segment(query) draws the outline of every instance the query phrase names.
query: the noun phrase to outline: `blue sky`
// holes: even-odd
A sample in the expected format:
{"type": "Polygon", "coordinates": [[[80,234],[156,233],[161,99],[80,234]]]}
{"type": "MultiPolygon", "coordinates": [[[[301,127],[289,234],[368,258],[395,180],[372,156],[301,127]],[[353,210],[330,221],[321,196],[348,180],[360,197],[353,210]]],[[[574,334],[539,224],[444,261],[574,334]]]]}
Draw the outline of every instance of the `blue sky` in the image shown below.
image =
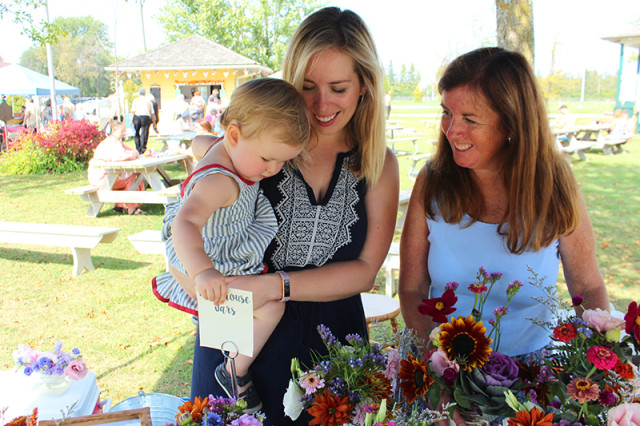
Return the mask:
{"type": "MultiPolygon", "coordinates": [[[[395,68],[413,63],[421,73],[424,81],[432,80],[439,65],[466,51],[495,42],[495,0],[397,0],[389,2],[372,2],[368,0],[330,0],[328,4],[350,9],[360,14],[371,29],[385,68],[392,61],[395,68]]],[[[614,34],[640,20],[640,0],[533,0],[536,44],[536,73],[548,75],[551,65],[551,49],[557,43],[556,68],[578,76],[585,68],[613,74],[617,72],[620,49],[618,44],[601,40],[605,36],[614,34]]],[[[58,16],[93,16],[109,26],[112,39],[116,36],[118,55],[130,57],[142,52],[139,5],[135,0],[48,0],[51,20],[58,16]]],[[[32,44],[27,38],[19,35],[21,29],[6,18],[0,22],[0,56],[7,62],[18,62],[21,54],[32,44]]],[[[165,0],[144,0],[146,42],[148,48],[156,48],[165,41],[161,28],[154,19],[165,0]]],[[[44,10],[34,12],[37,20],[44,17],[44,10]]]]}

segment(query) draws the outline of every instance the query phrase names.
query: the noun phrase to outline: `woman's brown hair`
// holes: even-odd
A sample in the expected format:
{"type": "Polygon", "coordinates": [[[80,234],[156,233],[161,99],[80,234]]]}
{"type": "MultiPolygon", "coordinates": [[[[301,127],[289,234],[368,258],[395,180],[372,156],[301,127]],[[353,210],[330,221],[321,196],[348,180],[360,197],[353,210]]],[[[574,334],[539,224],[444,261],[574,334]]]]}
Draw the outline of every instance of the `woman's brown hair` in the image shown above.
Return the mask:
{"type": "MultiPolygon", "coordinates": [[[[559,237],[572,232],[577,226],[579,213],[577,207],[578,193],[577,184],[568,163],[560,153],[550,129],[543,97],[530,65],[522,54],[499,48],[481,48],[462,55],[449,64],[439,82],[438,87],[440,93],[464,86],[484,96],[492,110],[499,114],[501,127],[509,138],[502,153],[502,172],[508,200],[504,217],[499,221],[498,232],[505,237],[508,250],[515,254],[548,246],[559,237]]],[[[467,213],[471,218],[469,225],[478,220],[485,206],[479,190],[471,178],[469,170],[456,165],[446,134],[440,132],[436,154],[426,167],[424,208],[431,219],[440,214],[447,223],[460,223],[467,213]]]]}

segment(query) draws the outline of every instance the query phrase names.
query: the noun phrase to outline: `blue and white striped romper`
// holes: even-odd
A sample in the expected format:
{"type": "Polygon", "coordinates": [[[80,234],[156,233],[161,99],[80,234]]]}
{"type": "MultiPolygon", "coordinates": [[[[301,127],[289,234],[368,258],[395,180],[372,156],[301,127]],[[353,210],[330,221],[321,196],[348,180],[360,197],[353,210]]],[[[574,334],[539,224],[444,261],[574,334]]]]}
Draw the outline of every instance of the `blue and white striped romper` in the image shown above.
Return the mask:
{"type": "MultiPolygon", "coordinates": [[[[263,262],[263,254],[276,233],[278,228],[276,217],[270,204],[257,183],[245,180],[221,165],[213,164],[201,168],[195,171],[183,182],[179,199],[175,202],[167,205],[163,221],[162,238],[165,243],[166,256],[170,264],[183,273],[188,274],[175,252],[171,235],[171,224],[180,207],[199,179],[212,174],[219,173],[233,178],[238,184],[240,191],[238,199],[230,206],[215,210],[201,231],[205,250],[212,261],[215,268],[225,276],[258,274],[266,272],[266,266],[263,262]]],[[[153,291],[157,298],[175,308],[197,316],[197,301],[189,296],[168,271],[152,279],[153,291]]]]}

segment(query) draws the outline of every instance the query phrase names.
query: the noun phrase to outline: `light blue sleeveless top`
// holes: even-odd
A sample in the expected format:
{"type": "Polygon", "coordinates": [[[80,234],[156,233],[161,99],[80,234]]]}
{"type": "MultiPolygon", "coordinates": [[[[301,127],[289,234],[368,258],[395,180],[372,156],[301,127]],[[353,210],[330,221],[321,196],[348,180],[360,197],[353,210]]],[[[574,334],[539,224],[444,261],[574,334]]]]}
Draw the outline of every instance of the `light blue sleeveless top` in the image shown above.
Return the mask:
{"type": "Polygon", "coordinates": [[[466,288],[472,283],[477,281],[476,276],[481,266],[490,274],[497,272],[503,273],[501,279],[497,281],[484,308],[482,320],[488,334],[492,328],[488,320],[494,317],[493,310],[507,303],[506,288],[515,280],[522,282],[523,286],[509,304],[509,312],[501,321],[501,340],[499,352],[511,356],[531,353],[547,345],[550,341],[548,332],[540,326],[532,323],[528,318],[536,318],[547,321],[554,317],[548,307],[531,298],[536,297],[544,300],[544,293],[531,284],[531,274],[528,267],[538,274],[539,278],[546,277],[543,282],[545,286],[556,285],[560,262],[558,240],[537,252],[527,251],[517,256],[509,252],[503,239],[497,232],[498,225],[480,222],[476,222],[468,227],[463,227],[470,218],[466,215],[461,224],[448,224],[438,215],[436,221],[427,219],[430,246],[428,256],[428,268],[431,280],[431,297],[441,297],[446,283],[454,281],[460,284],[456,293],[458,300],[456,304],[457,310],[450,316],[470,315],[473,307],[474,294],[466,288]]]}

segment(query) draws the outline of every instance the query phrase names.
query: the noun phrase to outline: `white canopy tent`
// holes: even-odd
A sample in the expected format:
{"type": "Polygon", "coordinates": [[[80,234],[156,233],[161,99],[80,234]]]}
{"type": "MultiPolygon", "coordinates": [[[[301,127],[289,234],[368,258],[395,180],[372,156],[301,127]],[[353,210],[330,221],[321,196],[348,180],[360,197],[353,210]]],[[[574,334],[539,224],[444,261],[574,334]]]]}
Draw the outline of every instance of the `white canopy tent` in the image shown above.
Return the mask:
{"type": "MultiPolygon", "coordinates": [[[[0,68],[0,95],[14,95],[26,97],[29,96],[48,96],[50,93],[50,84],[48,76],[29,69],[17,64],[10,64],[0,68]]],[[[81,95],[80,89],[63,82],[55,80],[55,89],[56,95],[81,95]]]]}

